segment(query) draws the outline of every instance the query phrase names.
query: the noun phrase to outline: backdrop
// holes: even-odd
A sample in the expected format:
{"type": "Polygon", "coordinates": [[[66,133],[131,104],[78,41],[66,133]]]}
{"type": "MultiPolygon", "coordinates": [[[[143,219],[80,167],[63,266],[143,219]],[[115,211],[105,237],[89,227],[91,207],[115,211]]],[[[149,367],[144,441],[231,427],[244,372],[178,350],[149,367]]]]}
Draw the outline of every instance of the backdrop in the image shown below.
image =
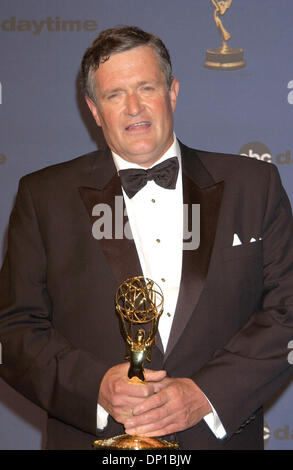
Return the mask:
{"type": "MultiPolygon", "coordinates": [[[[235,0],[222,18],[223,25],[232,36],[229,45],[244,49],[245,67],[233,71],[211,70],[204,67],[206,50],[220,46],[222,42],[214,21],[214,7],[211,0],[167,0],[41,0],[1,0],[0,25],[0,113],[1,117],[0,138],[1,223],[0,232],[2,258],[5,252],[7,226],[19,179],[23,175],[46,166],[70,159],[104,145],[102,138],[88,112],[77,86],[77,76],[81,58],[85,50],[102,29],[123,24],[134,24],[160,36],[170,50],[175,74],[180,79],[181,87],[175,118],[176,135],[191,147],[221,152],[244,153],[252,158],[261,158],[277,165],[284,185],[292,202],[293,163],[292,142],[293,92],[292,52],[293,48],[292,19],[293,7],[292,0],[235,0]]],[[[44,441],[45,413],[22,397],[4,383],[0,381],[0,449],[41,449],[44,441]]],[[[293,383],[266,405],[265,449],[293,449],[293,383]]],[[[56,227],[57,234],[63,227],[56,227]]]]}

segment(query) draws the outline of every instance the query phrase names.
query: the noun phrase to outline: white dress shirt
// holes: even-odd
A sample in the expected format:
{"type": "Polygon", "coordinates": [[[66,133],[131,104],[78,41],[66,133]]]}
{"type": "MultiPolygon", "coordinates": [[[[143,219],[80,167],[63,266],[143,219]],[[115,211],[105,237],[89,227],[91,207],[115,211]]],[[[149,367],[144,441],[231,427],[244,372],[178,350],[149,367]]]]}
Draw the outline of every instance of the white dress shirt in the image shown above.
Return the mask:
{"type": "MultiPolygon", "coordinates": [[[[164,350],[166,350],[178,299],[181,278],[183,246],[183,200],[181,156],[179,144],[174,133],[174,142],[164,155],[154,164],[156,165],[172,157],[177,156],[179,163],[179,172],[175,190],[162,188],[153,181],[148,181],[146,185],[130,199],[122,189],[129,222],[139,258],[144,277],[149,278],[156,282],[162,290],[164,298],[164,310],[159,322],[159,332],[164,350]]],[[[223,438],[226,433],[217,414],[211,405],[213,411],[204,417],[207,424],[218,438],[223,438]]],[[[136,164],[128,162],[112,152],[113,158],[117,171],[130,168],[144,168],[136,164]]],[[[97,426],[100,430],[106,426],[108,413],[98,404],[98,417],[97,426]]]]}

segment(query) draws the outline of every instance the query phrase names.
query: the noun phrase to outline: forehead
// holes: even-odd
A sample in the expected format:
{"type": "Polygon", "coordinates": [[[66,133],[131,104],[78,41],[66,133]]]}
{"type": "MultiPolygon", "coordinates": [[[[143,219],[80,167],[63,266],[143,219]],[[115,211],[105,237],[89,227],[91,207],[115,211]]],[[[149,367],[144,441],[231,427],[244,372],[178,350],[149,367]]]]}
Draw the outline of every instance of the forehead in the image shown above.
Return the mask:
{"type": "Polygon", "coordinates": [[[135,83],[135,81],[160,80],[164,79],[164,75],[156,52],[150,46],[138,46],[138,47],[122,52],[112,54],[108,60],[101,64],[94,74],[95,76],[96,85],[100,88],[108,88],[110,84],[125,82],[129,83],[135,83]]]}

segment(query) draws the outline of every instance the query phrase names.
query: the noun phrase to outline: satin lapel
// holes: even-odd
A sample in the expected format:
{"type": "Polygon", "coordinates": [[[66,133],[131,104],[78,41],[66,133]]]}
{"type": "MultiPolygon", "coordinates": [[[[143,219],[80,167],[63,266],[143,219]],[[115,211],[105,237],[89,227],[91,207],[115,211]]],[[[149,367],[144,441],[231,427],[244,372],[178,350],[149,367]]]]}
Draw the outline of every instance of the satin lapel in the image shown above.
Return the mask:
{"type": "MultiPolygon", "coordinates": [[[[164,360],[166,359],[174,347],[182,333],[199,300],[200,295],[204,287],[208,271],[212,251],[216,232],[218,217],[224,185],[223,181],[215,183],[211,176],[202,164],[197,156],[193,154],[192,161],[189,158],[183,159],[183,198],[184,204],[200,204],[200,246],[195,250],[183,250],[182,274],[179,295],[175,315],[164,360]]],[[[189,156],[184,151],[183,155],[189,156]]]]}

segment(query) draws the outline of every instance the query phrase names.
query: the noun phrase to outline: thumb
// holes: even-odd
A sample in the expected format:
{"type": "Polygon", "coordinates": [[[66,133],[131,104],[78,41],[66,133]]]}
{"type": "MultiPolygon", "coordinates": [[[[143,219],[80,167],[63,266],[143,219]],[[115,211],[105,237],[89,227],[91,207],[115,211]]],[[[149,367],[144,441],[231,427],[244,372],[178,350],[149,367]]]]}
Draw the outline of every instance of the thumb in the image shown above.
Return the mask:
{"type": "Polygon", "coordinates": [[[164,370],[155,371],[153,370],[148,369],[144,369],[145,377],[147,382],[158,382],[162,380],[167,376],[167,372],[164,370]]]}

